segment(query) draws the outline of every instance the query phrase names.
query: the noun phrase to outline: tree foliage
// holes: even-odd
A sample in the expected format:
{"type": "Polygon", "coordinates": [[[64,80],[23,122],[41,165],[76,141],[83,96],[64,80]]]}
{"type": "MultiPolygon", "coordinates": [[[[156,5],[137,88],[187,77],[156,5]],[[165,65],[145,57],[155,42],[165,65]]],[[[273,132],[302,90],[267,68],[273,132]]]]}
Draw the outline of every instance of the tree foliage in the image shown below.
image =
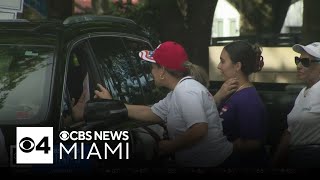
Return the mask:
{"type": "MultiPolygon", "coordinates": [[[[140,0],[138,4],[133,4],[132,1],[123,1],[109,1],[108,6],[98,6],[102,8],[103,14],[106,14],[124,17],[134,20],[135,22],[144,27],[161,41],[165,41],[172,40],[181,43],[187,50],[191,61],[203,67],[208,71],[208,61],[209,57],[208,46],[210,45],[212,21],[215,7],[217,3],[217,0],[204,0],[200,1],[190,0],[140,0]]],[[[101,1],[97,0],[96,1],[92,1],[92,3],[102,3],[101,1]]],[[[93,7],[97,7],[97,4],[92,4],[93,7]]],[[[101,14],[100,10],[99,12],[94,12],[97,14],[101,14]]]]}
{"type": "MultiPolygon", "coordinates": [[[[189,54],[191,61],[204,67],[208,70],[208,46],[210,46],[212,21],[215,8],[218,0],[203,0],[199,1],[195,0],[139,0],[139,4],[133,4],[134,0],[92,0],[92,9],[84,9],[86,13],[115,15],[132,19],[145,28],[161,41],[172,40],[179,42],[185,46],[189,54]]],[[[241,16],[240,35],[278,34],[279,34],[288,10],[290,4],[296,2],[289,0],[227,0],[238,10],[241,16]]],[[[312,36],[317,36],[319,27],[315,17],[319,16],[317,13],[316,4],[320,4],[315,0],[304,0],[305,7],[313,11],[305,11],[304,16],[304,37],[310,40],[312,36]]],[[[49,9],[48,18],[58,18],[63,19],[71,14],[72,10],[72,0],[47,0],[49,9]]],[[[76,3],[74,6],[78,6],[76,3]]]]}
{"type": "Polygon", "coordinates": [[[291,3],[291,0],[249,0],[251,1],[245,0],[228,0],[239,12],[241,16],[240,34],[243,35],[257,34],[268,33],[273,33],[277,34],[280,33],[281,28],[285,19],[287,11],[291,3]]]}

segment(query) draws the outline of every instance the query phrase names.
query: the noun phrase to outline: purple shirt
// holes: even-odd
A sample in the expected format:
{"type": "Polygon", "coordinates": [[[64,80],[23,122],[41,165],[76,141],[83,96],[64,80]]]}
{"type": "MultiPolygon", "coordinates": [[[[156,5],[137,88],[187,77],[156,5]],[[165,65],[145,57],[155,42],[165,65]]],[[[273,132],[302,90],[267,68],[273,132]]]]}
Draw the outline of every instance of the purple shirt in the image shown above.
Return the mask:
{"type": "Polygon", "coordinates": [[[233,141],[238,138],[257,140],[264,141],[266,134],[266,120],[267,115],[265,107],[258,93],[254,87],[248,87],[236,92],[228,99],[219,106],[219,111],[220,117],[224,119],[222,122],[224,134],[227,136],[229,141],[233,141]]]}

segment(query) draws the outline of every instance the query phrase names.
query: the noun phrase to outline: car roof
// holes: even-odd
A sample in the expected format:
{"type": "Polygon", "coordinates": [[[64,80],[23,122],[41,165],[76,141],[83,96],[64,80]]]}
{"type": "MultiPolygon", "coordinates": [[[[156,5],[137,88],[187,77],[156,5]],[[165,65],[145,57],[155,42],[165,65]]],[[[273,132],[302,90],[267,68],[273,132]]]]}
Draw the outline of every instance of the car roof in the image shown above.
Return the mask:
{"type": "Polygon", "coordinates": [[[32,44],[36,43],[37,44],[54,45],[56,43],[58,34],[62,31],[63,27],[61,23],[55,22],[40,22],[18,21],[0,21],[0,44],[32,44]]]}
{"type": "Polygon", "coordinates": [[[84,15],[82,16],[73,16],[68,18],[63,22],[64,26],[64,36],[66,39],[71,38],[80,34],[88,33],[93,32],[106,32],[119,34],[120,33],[125,34],[129,34],[138,36],[146,38],[150,38],[147,32],[141,27],[137,25],[134,21],[124,18],[112,16],[100,16],[88,15],[84,15]]]}
{"type": "Polygon", "coordinates": [[[33,21],[33,22],[25,20],[12,20],[0,21],[0,44],[8,44],[15,43],[30,44],[55,45],[57,42],[59,36],[63,36],[63,40],[66,41],[70,40],[79,35],[88,33],[93,32],[101,32],[118,33],[129,34],[147,38],[150,36],[144,29],[137,25],[134,21],[124,18],[109,16],[81,15],[83,16],[73,16],[68,18],[64,21],[51,21],[47,20],[41,21],[33,21]]]}

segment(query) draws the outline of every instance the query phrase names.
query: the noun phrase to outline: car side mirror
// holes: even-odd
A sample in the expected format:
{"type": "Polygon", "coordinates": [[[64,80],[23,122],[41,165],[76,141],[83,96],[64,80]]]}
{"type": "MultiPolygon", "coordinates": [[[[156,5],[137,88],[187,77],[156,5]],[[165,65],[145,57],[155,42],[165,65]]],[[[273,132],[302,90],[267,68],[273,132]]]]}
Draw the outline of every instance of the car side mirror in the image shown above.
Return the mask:
{"type": "Polygon", "coordinates": [[[87,123],[99,123],[103,124],[104,127],[109,127],[113,125],[117,125],[127,121],[128,119],[128,112],[126,107],[124,103],[118,100],[106,99],[92,99],[87,102],[86,105],[84,112],[84,119],[85,119],[87,123]]]}

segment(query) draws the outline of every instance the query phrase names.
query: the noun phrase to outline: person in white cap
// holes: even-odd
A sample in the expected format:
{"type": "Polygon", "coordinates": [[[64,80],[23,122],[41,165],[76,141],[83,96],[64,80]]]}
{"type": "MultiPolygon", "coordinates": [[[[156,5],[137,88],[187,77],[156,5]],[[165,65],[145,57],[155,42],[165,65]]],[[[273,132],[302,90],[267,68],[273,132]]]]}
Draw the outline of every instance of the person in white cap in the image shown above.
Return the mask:
{"type": "MultiPolygon", "coordinates": [[[[139,105],[126,105],[129,117],[138,120],[157,123],[166,122],[170,140],[163,140],[159,142],[159,149],[162,154],[175,153],[175,160],[178,166],[183,167],[215,167],[222,163],[233,151],[233,146],[223,134],[222,126],[217,109],[216,105],[211,94],[206,87],[208,79],[205,72],[199,70],[197,66],[188,61],[188,56],[184,49],[179,43],[168,41],[161,44],[153,51],[149,51],[145,50],[140,52],[139,55],[142,59],[152,63],[152,74],[156,85],[165,87],[171,90],[164,99],[155,104],[151,107],[139,105]]],[[[107,99],[111,98],[110,94],[103,86],[99,85],[100,91],[95,91],[96,97],[107,99]]]]}
{"type": "Polygon", "coordinates": [[[277,150],[274,156],[273,165],[278,166],[286,166],[294,168],[320,168],[320,42],[314,42],[306,46],[297,44],[292,47],[295,52],[300,53],[300,57],[295,57],[295,62],[297,66],[297,77],[301,80],[305,82],[306,86],[302,89],[297,97],[293,108],[287,117],[288,128],[284,132],[277,150]]]}

